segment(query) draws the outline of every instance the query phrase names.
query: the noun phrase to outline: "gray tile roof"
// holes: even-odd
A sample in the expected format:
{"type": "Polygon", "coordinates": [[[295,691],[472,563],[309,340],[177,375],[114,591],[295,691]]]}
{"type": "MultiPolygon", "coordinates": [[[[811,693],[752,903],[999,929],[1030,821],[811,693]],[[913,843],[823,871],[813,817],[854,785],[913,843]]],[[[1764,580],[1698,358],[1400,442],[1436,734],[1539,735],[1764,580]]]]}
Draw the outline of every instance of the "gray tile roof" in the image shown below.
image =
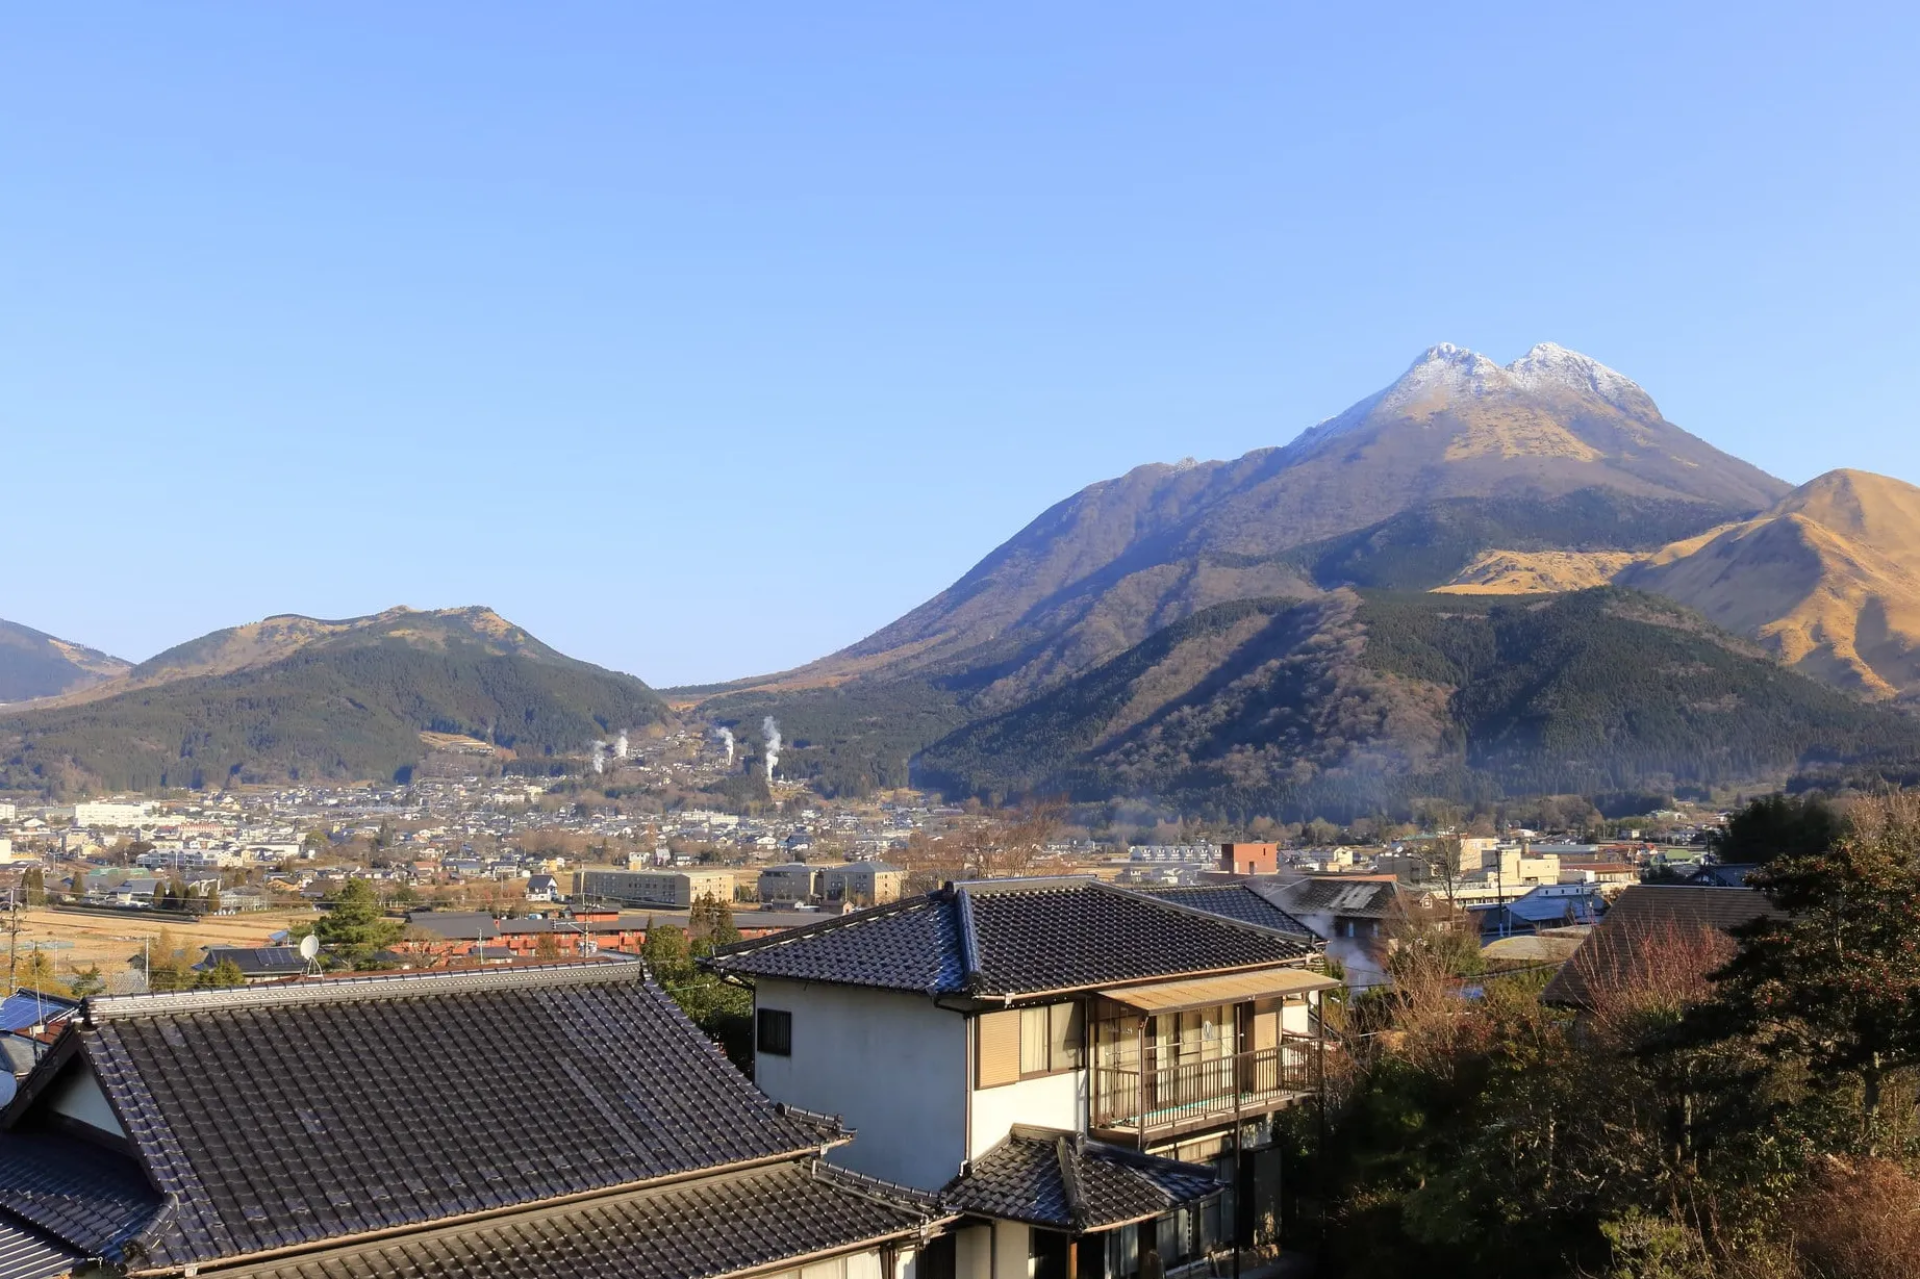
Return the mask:
{"type": "Polygon", "coordinates": [[[0,1210],[69,1244],[84,1254],[119,1261],[128,1242],[165,1225],[171,1207],[130,1158],[55,1133],[12,1134],[0,1141],[0,1210]]]}
{"type": "Polygon", "coordinates": [[[1211,1170],[1089,1140],[1082,1134],[1016,1125],[1009,1136],[981,1157],[941,1193],[951,1208],[984,1216],[1075,1233],[1102,1230],[1153,1217],[1220,1192],[1223,1187],[1211,1170]]]}
{"type": "Polygon", "coordinates": [[[1214,914],[1305,938],[1312,937],[1311,930],[1251,884],[1242,883],[1182,886],[1142,886],[1136,891],[1214,914]]]}
{"type": "Polygon", "coordinates": [[[634,963],[612,961],[530,969],[429,974],[90,1000],[85,1018],[28,1081],[0,1121],[11,1129],[68,1059],[78,1057],[95,1071],[156,1189],[178,1201],[177,1213],[152,1241],[155,1260],[177,1265],[304,1245],[373,1230],[424,1226],[437,1220],[818,1150],[824,1139],[817,1126],[785,1115],[738,1074],[634,963]]]}
{"type": "Polygon", "coordinates": [[[1598,985],[1631,981],[1647,967],[1658,940],[1668,933],[1697,933],[1704,928],[1724,932],[1764,917],[1785,918],[1766,896],[1754,889],[1697,886],[1637,885],[1626,888],[1614,901],[1606,915],[1543,989],[1541,999],[1548,1003],[1579,1007],[1590,1007],[1598,985]]]}
{"type": "Polygon", "coordinates": [[[508,1218],[498,1223],[436,1232],[297,1262],[279,1262],[233,1272],[230,1279],[464,1279],[508,1275],[521,1279],[704,1279],[913,1234],[946,1214],[901,1196],[880,1194],[861,1180],[834,1171],[815,1161],[793,1162],[508,1218]]]}
{"type": "Polygon", "coordinates": [[[965,882],[915,899],[850,914],[803,929],[726,946],[708,962],[716,970],[739,974],[988,998],[1084,989],[1200,973],[1296,963],[1312,954],[1304,939],[1084,877],[965,882]]]}
{"type": "Polygon", "coordinates": [[[1277,903],[1294,916],[1325,914],[1343,918],[1392,918],[1402,909],[1399,885],[1392,880],[1335,875],[1305,878],[1285,883],[1276,883],[1271,890],[1277,903]]]}
{"type": "Polygon", "coordinates": [[[211,970],[224,960],[232,962],[247,976],[279,975],[300,975],[308,969],[308,962],[299,952],[297,947],[282,947],[240,948],[215,947],[209,948],[203,960],[194,966],[197,970],[211,970]]]}
{"type": "Polygon", "coordinates": [[[85,1261],[84,1257],[54,1244],[32,1231],[0,1222],[0,1279],[44,1279],[67,1274],[85,1261]]]}

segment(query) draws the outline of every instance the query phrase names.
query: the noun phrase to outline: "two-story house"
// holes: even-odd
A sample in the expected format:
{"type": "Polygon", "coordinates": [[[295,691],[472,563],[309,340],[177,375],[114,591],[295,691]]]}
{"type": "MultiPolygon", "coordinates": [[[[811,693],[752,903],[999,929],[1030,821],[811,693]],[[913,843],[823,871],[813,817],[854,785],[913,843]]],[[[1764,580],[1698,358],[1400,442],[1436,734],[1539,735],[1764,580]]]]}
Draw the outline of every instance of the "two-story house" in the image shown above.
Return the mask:
{"type": "Polygon", "coordinates": [[[1138,1273],[1149,1249],[1169,1271],[1227,1247],[1271,1244],[1277,1231],[1279,1162],[1270,1115],[1312,1094],[1319,1082],[1318,997],[1337,984],[1308,967],[1315,950],[1303,936],[1082,877],[974,881],[723,949],[708,961],[713,970],[754,990],[757,1086],[779,1101],[846,1120],[860,1140],[831,1156],[856,1172],[945,1196],[969,1215],[953,1237],[958,1279],[1113,1279],[1138,1273]]]}

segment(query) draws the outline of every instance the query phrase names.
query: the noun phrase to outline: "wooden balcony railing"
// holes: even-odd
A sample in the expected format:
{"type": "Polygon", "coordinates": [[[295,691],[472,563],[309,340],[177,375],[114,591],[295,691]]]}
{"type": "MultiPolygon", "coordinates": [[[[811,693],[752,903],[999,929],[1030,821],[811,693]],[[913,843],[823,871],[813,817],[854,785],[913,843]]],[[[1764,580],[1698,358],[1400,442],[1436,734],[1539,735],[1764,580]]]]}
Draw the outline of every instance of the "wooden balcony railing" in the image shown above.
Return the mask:
{"type": "Polygon", "coordinates": [[[1089,1128],[1136,1133],[1186,1129],[1212,1122],[1230,1121],[1236,1114],[1256,1114],[1273,1109],[1315,1088],[1315,1039],[1288,1034],[1279,1046],[1210,1059],[1180,1062],[1145,1070],[1095,1066],[1089,1128]]]}

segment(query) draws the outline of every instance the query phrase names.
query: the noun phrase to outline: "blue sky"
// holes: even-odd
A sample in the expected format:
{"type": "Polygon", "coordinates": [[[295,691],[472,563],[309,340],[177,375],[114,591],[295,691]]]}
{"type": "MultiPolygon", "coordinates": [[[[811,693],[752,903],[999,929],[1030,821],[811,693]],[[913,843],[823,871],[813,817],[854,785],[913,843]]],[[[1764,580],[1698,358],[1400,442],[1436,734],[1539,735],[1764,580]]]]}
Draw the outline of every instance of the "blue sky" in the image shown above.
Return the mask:
{"type": "Polygon", "coordinates": [[[1914,9],[1764,6],[1049,6],[488,4],[40,5],[15,10],[0,59],[0,469],[10,536],[0,615],[139,660],[180,639],[278,611],[344,617],[389,607],[488,603],[561,648],[663,685],[780,669],[850,642],[933,594],[1054,500],[1139,463],[1273,446],[1391,380],[1428,344],[1446,339],[1509,361],[1539,339],[1582,349],[1642,382],[1673,421],[1793,482],[1845,464],[1920,481],[1913,383],[1920,351],[1920,26],[1914,9]]]}

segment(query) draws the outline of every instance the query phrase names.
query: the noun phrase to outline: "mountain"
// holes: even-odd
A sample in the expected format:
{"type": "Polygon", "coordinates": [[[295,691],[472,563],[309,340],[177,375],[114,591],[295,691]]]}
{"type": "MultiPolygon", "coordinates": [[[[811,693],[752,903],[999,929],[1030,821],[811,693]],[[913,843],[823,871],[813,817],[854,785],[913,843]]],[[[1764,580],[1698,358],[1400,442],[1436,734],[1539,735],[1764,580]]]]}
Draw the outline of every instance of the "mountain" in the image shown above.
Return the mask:
{"type": "MultiPolygon", "coordinates": [[[[1311,595],[1327,576],[1302,550],[1366,530],[1394,517],[1499,499],[1513,506],[1586,505],[1598,518],[1593,549],[1632,550],[1647,537],[1642,515],[1658,510],[1668,541],[1751,515],[1783,497],[1788,486],[1667,422],[1645,390],[1586,356],[1544,343],[1507,366],[1449,344],[1431,348],[1396,382],[1278,448],[1260,449],[1236,460],[1148,465],[1090,487],[1052,507],[935,598],[851,647],[774,681],[789,687],[863,677],[976,672],[983,705],[1005,706],[1112,657],[1170,623],[1218,603],[1245,598],[1311,595]]],[[[1449,573],[1499,545],[1491,528],[1464,538],[1449,573]]]]}
{"type": "Polygon", "coordinates": [[[26,701],[73,691],[115,678],[128,669],[128,663],[97,650],[68,642],[16,623],[0,620],[0,704],[26,701]]]}
{"type": "Polygon", "coordinates": [[[1598,588],[1542,602],[1333,592],[1309,601],[1244,601],[1203,611],[1018,709],[967,725],[921,752],[919,779],[949,794],[999,797],[1059,793],[1090,801],[1129,797],[1237,820],[1263,813],[1294,819],[1403,812],[1419,797],[1477,800],[1524,794],[1655,794],[1779,780],[1802,768],[1909,764],[1920,759],[1920,720],[1862,703],[1771,661],[1761,650],[1668,601],[1616,588],[1598,588]]]}
{"type": "Polygon", "coordinates": [[[1863,471],[1835,470],[1791,492],[1759,516],[1704,536],[1679,541],[1619,573],[1619,582],[1670,597],[1696,609],[1726,629],[1759,639],[1784,664],[1870,698],[1920,697],[1920,488],[1863,471]]]}
{"type": "Polygon", "coordinates": [[[1544,343],[1507,366],[1449,344],[1428,349],[1397,381],[1279,448],[1260,449],[1236,460],[1147,465],[1087,488],[1046,511],[935,598],[847,649],[780,675],[679,692],[678,699],[747,736],[767,713],[778,716],[791,744],[782,764],[834,792],[905,784],[913,754],[966,723],[1013,710],[1191,616],[1222,604],[1251,599],[1311,600],[1330,590],[1421,591],[1500,576],[1485,560],[1496,552],[1530,558],[1508,566],[1507,589],[1593,585],[1623,562],[1755,515],[1786,495],[1788,486],[1668,423],[1645,390],[1587,356],[1544,343]]]}
{"type": "Polygon", "coordinates": [[[341,622],[286,616],[212,633],[130,669],[112,684],[51,704],[0,713],[0,789],[76,790],[219,786],[229,781],[384,779],[406,775],[429,749],[423,738],[472,737],[520,758],[579,753],[605,735],[658,722],[668,715],[664,703],[639,680],[566,657],[486,608],[417,611],[403,608],[341,622]]]}

